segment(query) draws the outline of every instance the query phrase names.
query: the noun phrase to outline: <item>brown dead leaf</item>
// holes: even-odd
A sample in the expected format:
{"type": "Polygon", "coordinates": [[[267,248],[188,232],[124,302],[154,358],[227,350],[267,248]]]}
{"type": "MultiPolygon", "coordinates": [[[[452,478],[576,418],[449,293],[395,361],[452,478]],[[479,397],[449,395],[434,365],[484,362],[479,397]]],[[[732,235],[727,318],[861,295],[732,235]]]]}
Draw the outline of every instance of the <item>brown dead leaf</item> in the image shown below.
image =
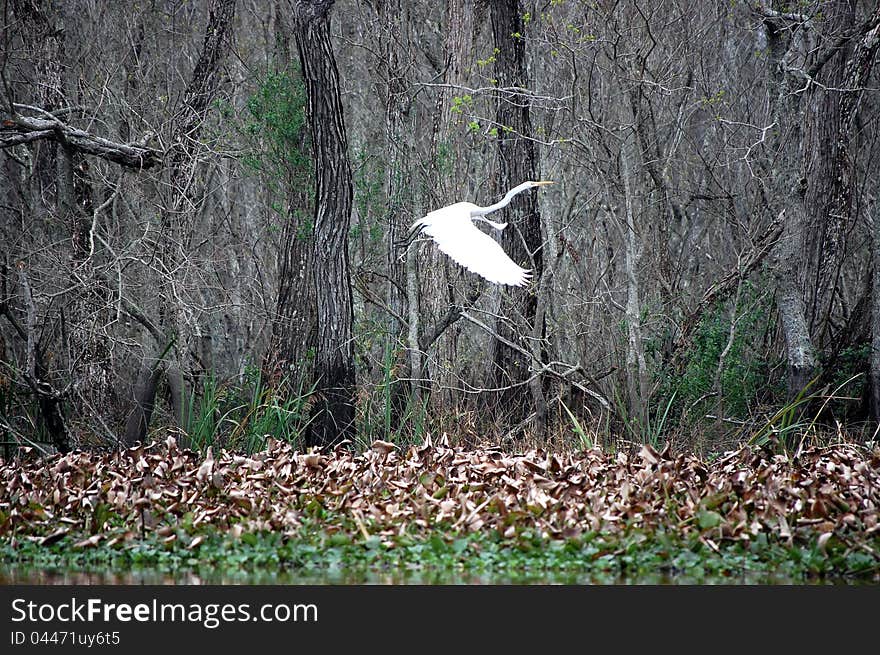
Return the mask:
{"type": "Polygon", "coordinates": [[[694,532],[718,547],[723,540],[748,540],[761,533],[804,544],[829,544],[827,534],[838,534],[850,546],[867,551],[879,530],[880,484],[879,457],[849,445],[802,449],[797,458],[778,457],[743,447],[711,462],[645,447],[635,456],[624,448],[611,455],[598,449],[577,453],[549,453],[539,449],[516,455],[493,449],[450,447],[448,440],[409,447],[403,456],[391,442],[377,441],[361,455],[342,449],[326,453],[302,453],[275,439],[263,452],[247,455],[212,449],[202,457],[167,438],[162,442],[110,454],[83,453],[0,463],[0,537],[26,539],[47,544],[68,534],[88,548],[83,528],[104,530],[113,525],[127,525],[129,537],[111,529],[99,543],[116,544],[157,528],[157,536],[191,544],[196,536],[184,533],[176,519],[191,514],[193,527],[208,524],[240,537],[245,532],[266,529],[293,536],[306,515],[325,508],[333,516],[352,518],[325,526],[328,532],[348,530],[364,538],[377,536],[384,540],[401,531],[427,531],[441,521],[469,530],[497,530],[511,539],[522,531],[557,539],[591,530],[622,531],[634,527],[647,532],[670,524],[685,532],[694,532]]]}
{"type": "Polygon", "coordinates": [[[371,446],[372,450],[382,455],[386,455],[393,451],[397,448],[396,445],[390,442],[381,440],[374,440],[371,446]]]}
{"type": "Polygon", "coordinates": [[[205,457],[198,469],[196,473],[196,479],[202,482],[209,479],[213,472],[214,464],[214,460],[212,450],[213,449],[209,446],[206,451],[205,457]]]}
{"type": "Polygon", "coordinates": [[[104,535],[96,534],[77,542],[74,545],[75,548],[88,548],[95,547],[100,542],[104,535]]]}
{"type": "Polygon", "coordinates": [[[46,546],[51,545],[57,542],[71,531],[69,528],[59,528],[48,535],[40,539],[39,544],[42,546],[46,546]]]}

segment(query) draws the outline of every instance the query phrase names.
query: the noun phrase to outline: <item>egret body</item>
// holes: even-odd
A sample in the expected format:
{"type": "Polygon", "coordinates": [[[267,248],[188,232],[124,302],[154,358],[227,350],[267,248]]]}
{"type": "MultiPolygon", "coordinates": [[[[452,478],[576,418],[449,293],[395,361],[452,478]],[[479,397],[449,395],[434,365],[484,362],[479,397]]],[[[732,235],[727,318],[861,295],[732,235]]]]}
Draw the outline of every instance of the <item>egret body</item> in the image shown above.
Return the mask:
{"type": "Polygon", "coordinates": [[[498,242],[475,226],[473,220],[484,221],[499,230],[507,228],[507,223],[498,223],[485,218],[486,215],[506,207],[517,194],[532,188],[552,184],[552,181],[526,181],[508,191],[498,203],[485,207],[481,207],[469,202],[459,202],[431,212],[414,222],[412,229],[419,230],[433,239],[439,249],[459,264],[493,283],[517,286],[523,286],[528,282],[531,272],[515,263],[504,251],[498,242]]]}

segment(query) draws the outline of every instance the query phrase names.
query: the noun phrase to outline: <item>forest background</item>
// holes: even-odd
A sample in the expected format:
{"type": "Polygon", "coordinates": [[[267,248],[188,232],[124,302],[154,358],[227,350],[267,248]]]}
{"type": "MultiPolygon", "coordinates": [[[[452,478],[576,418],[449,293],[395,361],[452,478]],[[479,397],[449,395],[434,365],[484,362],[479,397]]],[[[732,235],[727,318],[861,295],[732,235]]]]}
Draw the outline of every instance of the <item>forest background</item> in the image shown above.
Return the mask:
{"type": "Polygon", "coordinates": [[[877,224],[879,6],[861,0],[780,2],[508,0],[266,2],[243,0],[109,2],[105,0],[3,0],[0,57],[0,435],[7,451],[26,444],[49,450],[119,448],[174,429],[194,445],[257,450],[270,435],[302,446],[415,440],[445,433],[453,442],[585,446],[625,439],[713,452],[742,441],[784,443],[806,433],[870,440],[880,420],[880,241],[877,224]],[[494,286],[458,267],[426,240],[408,240],[410,224],[431,210],[465,199],[486,206],[526,179],[555,180],[555,185],[522,194],[495,218],[510,225],[494,235],[515,261],[534,272],[525,289],[494,286]]]}

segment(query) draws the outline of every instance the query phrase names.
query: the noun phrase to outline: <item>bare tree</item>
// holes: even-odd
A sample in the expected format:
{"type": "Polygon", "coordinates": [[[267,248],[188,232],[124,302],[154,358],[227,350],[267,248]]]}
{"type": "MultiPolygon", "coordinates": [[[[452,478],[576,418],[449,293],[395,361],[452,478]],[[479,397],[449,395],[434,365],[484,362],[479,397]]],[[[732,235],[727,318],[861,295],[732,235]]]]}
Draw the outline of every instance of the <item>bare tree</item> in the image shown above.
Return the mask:
{"type": "Polygon", "coordinates": [[[20,441],[44,441],[57,449],[134,443],[165,427],[191,432],[190,444],[257,445],[272,421],[249,420],[316,387],[309,401],[278,429],[316,446],[429,429],[466,442],[545,433],[551,441],[570,438],[572,421],[625,428],[631,438],[683,435],[710,443],[743,435],[815,380],[817,393],[848,378],[864,403],[836,397],[825,405],[842,421],[880,415],[880,283],[875,218],[878,134],[877,58],[880,8],[868,0],[616,3],[426,0],[160,3],[5,1],[0,57],[0,431],[20,441]],[[496,288],[456,264],[425,240],[407,243],[413,220],[457,200],[485,204],[526,179],[556,180],[545,192],[519,195],[505,211],[506,231],[491,235],[535,276],[528,290],[496,288]],[[309,433],[293,427],[314,410],[309,433]]]}
{"type": "Polygon", "coordinates": [[[833,366],[834,352],[853,339],[842,331],[832,335],[832,323],[838,323],[847,309],[840,306],[843,268],[847,246],[846,234],[855,226],[852,217],[855,180],[851,147],[856,116],[878,44],[877,32],[880,21],[880,9],[875,7],[862,24],[855,24],[855,2],[827,3],[828,17],[822,21],[823,31],[818,33],[814,15],[786,11],[785,3],[773,3],[772,7],[759,2],[757,10],[763,18],[769,48],[770,118],[773,124],[772,163],[767,166],[767,178],[775,185],[765,191],[769,208],[783,220],[784,230],[776,252],[777,266],[778,306],[786,341],[788,368],[787,385],[790,398],[802,391],[818,372],[817,349],[832,346],[824,365],[833,366]]]}
{"type": "Polygon", "coordinates": [[[158,249],[160,274],[159,303],[159,320],[154,322],[158,330],[153,335],[156,342],[155,355],[143,361],[135,388],[125,431],[125,443],[132,444],[144,440],[149,426],[161,370],[166,373],[177,425],[185,425],[190,410],[183,371],[184,363],[180,353],[185,351],[184,337],[176,300],[175,277],[185,253],[182,249],[184,244],[183,217],[196,203],[192,196],[197,159],[196,154],[200,147],[199,135],[220,83],[222,61],[231,48],[231,37],[235,11],[235,0],[211,0],[202,48],[184,94],[180,112],[175,118],[167,160],[166,176],[171,197],[162,216],[158,249]]]}
{"type": "MultiPolygon", "coordinates": [[[[38,400],[41,416],[54,445],[64,453],[72,446],[63,406],[73,394],[79,401],[76,408],[98,414],[106,412],[106,398],[116,392],[105,383],[109,357],[107,345],[98,334],[99,326],[107,323],[107,296],[100,274],[94,270],[95,238],[93,228],[97,213],[107,205],[96,207],[88,156],[95,156],[137,170],[149,168],[158,162],[158,153],[145,144],[115,142],[74,126],[71,121],[85,114],[69,94],[70,76],[65,73],[68,66],[65,15],[56,7],[40,1],[18,0],[10,3],[25,51],[29,54],[34,77],[33,88],[5,86],[7,104],[0,130],[0,150],[32,143],[36,171],[29,189],[18,186],[23,212],[43,216],[58,216],[70,232],[70,259],[66,263],[67,291],[57,294],[62,300],[56,319],[50,309],[40,318],[26,257],[16,263],[27,313],[26,331],[16,319],[9,302],[3,299],[3,311],[19,335],[27,341],[27,366],[23,376],[38,400]],[[66,353],[66,372],[49,370],[46,351],[66,353]],[[61,328],[55,345],[45,338],[56,331],[46,327],[57,321],[61,328]],[[40,331],[42,339],[31,332],[40,331]]],[[[4,41],[4,51],[8,54],[11,43],[4,41]]]]}

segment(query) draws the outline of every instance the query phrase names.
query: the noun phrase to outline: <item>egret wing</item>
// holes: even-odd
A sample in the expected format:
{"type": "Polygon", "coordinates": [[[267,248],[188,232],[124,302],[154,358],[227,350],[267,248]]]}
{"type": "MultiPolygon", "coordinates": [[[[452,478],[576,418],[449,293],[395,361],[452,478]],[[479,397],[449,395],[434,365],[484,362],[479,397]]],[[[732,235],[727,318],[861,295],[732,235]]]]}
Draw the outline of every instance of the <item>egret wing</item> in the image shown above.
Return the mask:
{"type": "MultiPolygon", "coordinates": [[[[459,264],[493,283],[518,286],[527,284],[530,273],[511,260],[495,240],[478,229],[471,220],[468,212],[454,212],[440,210],[429,214],[416,223],[422,225],[425,233],[432,237],[439,249],[459,264]]],[[[453,206],[444,210],[450,210],[453,206]]]]}

